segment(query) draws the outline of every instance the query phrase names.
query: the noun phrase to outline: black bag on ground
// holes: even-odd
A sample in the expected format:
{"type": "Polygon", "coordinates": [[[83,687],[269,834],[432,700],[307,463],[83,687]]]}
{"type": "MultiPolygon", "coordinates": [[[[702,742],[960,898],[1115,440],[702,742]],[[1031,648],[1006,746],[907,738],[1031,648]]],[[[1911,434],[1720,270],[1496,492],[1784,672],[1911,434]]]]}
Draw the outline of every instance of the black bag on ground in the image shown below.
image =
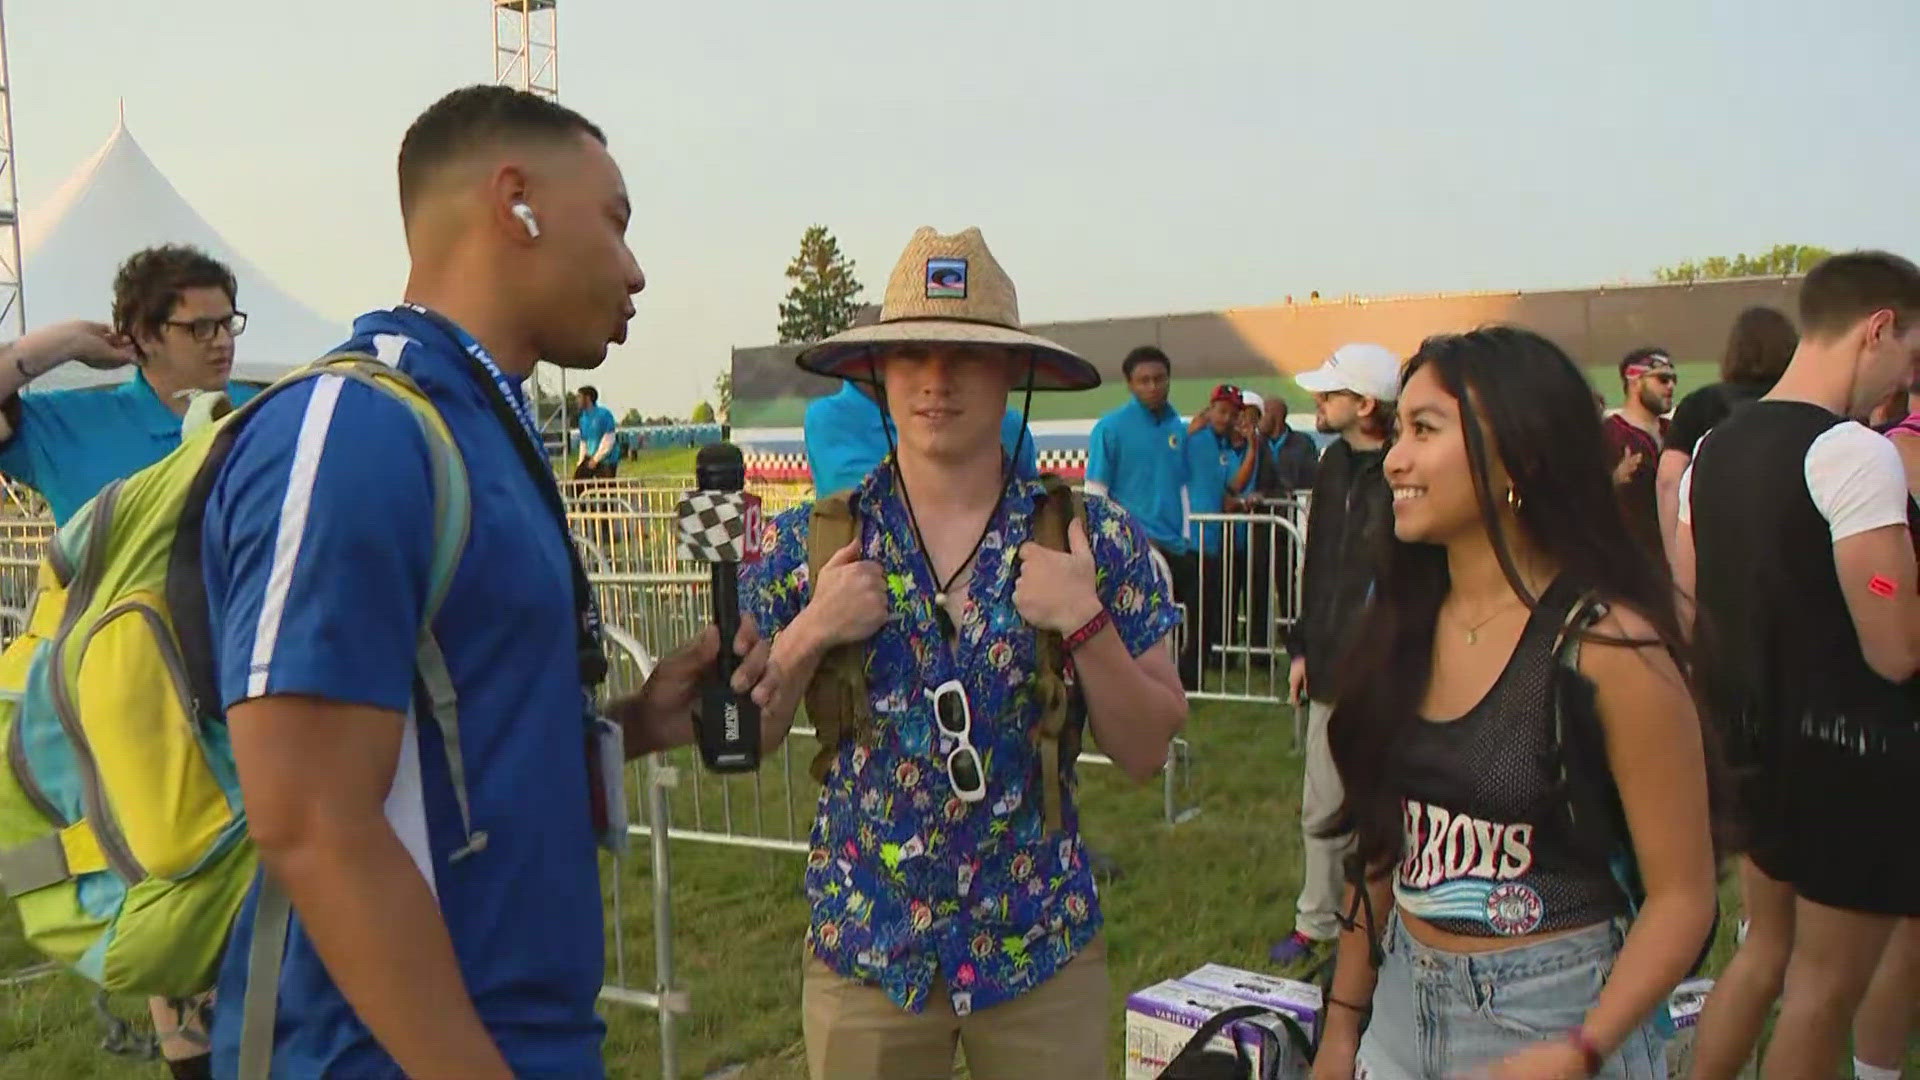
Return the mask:
{"type": "Polygon", "coordinates": [[[1159,1075],[1157,1080],[1280,1080],[1275,1067],[1281,1055],[1275,1054],[1268,1057],[1269,1066],[1260,1077],[1255,1075],[1252,1061],[1245,1046],[1236,1039],[1233,1053],[1208,1048],[1215,1036],[1234,1023],[1255,1018],[1271,1016],[1279,1020],[1300,1060],[1310,1065],[1314,1056],[1313,1045],[1294,1017],[1259,1005],[1250,1004],[1224,1010],[1209,1018],[1159,1075]]]}

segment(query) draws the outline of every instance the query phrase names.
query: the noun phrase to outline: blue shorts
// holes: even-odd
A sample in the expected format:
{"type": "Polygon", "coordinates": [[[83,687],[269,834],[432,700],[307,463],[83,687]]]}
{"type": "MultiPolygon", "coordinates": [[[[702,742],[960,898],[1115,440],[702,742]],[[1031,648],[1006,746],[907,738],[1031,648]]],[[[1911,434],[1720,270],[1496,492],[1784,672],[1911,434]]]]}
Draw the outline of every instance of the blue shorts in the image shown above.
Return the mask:
{"type": "MultiPolygon", "coordinates": [[[[1397,915],[1391,919],[1383,943],[1384,957],[1372,1003],[1373,1013],[1358,1054],[1356,1080],[1444,1080],[1547,1039],[1562,1038],[1579,1026],[1596,1002],[1625,937],[1620,923],[1601,923],[1554,939],[1489,953],[1459,954],[1428,948],[1410,937],[1397,915]]],[[[1614,1080],[1663,1080],[1667,1075],[1660,1040],[1649,1022],[1633,1032],[1597,1075],[1614,1080]]]]}

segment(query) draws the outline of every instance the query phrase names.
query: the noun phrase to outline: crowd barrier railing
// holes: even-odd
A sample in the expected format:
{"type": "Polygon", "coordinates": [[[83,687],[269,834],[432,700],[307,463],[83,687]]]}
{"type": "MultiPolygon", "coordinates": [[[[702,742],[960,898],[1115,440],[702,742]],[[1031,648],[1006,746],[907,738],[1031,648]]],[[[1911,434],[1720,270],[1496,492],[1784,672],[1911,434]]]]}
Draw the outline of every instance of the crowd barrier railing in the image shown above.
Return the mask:
{"type": "MultiPolygon", "coordinates": [[[[608,887],[611,916],[610,971],[600,996],[609,1003],[649,1010],[659,1015],[661,1075],[678,1076],[678,1018],[694,1008],[687,990],[676,982],[672,944],[670,841],[740,846],[804,855],[820,790],[805,769],[815,747],[813,729],[798,724],[755,773],[723,777],[706,771],[691,748],[634,761],[629,768],[630,836],[646,840],[650,872],[654,949],[652,980],[642,979],[626,946],[624,861],[638,856],[635,850],[615,860],[608,887]]],[[[566,483],[569,523],[602,607],[611,660],[604,701],[639,690],[656,660],[695,636],[711,621],[711,568],[683,563],[673,542],[675,509],[686,488],[613,481],[566,483]]],[[[23,628],[36,589],[38,567],[54,527],[45,515],[13,516],[0,509],[0,648],[23,628]]],[[[1160,789],[1164,822],[1176,827],[1198,813],[1189,743],[1176,737],[1169,749],[1160,789]]],[[[803,484],[787,490],[757,491],[769,516],[811,495],[803,484]]],[[[1210,677],[1194,695],[1257,700],[1244,683],[1234,696],[1224,679],[1210,677]]],[[[54,975],[60,968],[38,964],[0,977],[0,988],[54,975]]],[[[1277,518],[1219,514],[1219,522],[1284,530],[1277,518]]],[[[1236,639],[1212,647],[1222,666],[1254,650],[1236,639]]],[[[1109,757],[1089,750],[1078,759],[1084,765],[1112,765],[1109,757]]]]}
{"type": "MultiPolygon", "coordinates": [[[[613,970],[599,992],[602,1001],[652,1011],[658,1016],[661,1076],[679,1076],[677,1017],[692,1010],[688,993],[676,985],[673,954],[671,854],[665,829],[647,834],[654,946],[654,977],[649,987],[633,983],[625,934],[624,861],[629,855],[614,855],[609,891],[612,911],[610,952],[613,970]]],[[[609,679],[603,688],[602,705],[621,696],[637,692],[651,674],[656,659],[644,644],[619,626],[608,626],[609,679]]],[[[629,763],[628,789],[636,816],[648,822],[669,820],[668,793],[676,781],[673,770],[659,754],[629,763]]]]}
{"type": "Polygon", "coordinates": [[[1290,499],[1246,513],[1192,514],[1190,534],[1201,537],[1192,558],[1193,580],[1189,595],[1181,597],[1184,612],[1183,647],[1191,652],[1186,665],[1189,698],[1279,704],[1289,693],[1286,636],[1301,611],[1306,519],[1305,499],[1290,499]]]}

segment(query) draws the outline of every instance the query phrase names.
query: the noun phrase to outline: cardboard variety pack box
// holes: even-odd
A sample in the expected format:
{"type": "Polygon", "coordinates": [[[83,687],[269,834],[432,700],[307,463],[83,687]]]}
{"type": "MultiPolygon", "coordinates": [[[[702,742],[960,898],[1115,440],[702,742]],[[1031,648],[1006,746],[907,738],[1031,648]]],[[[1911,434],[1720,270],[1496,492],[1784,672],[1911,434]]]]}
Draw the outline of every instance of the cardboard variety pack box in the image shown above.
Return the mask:
{"type": "MultiPolygon", "coordinates": [[[[1154,1080],[1208,1018],[1227,1009],[1250,1004],[1260,1005],[1295,1018],[1311,1042],[1317,1027],[1321,1006],[1318,988],[1211,963],[1179,979],[1168,980],[1137,992],[1128,998],[1126,1020],[1126,1080],[1154,1080]]],[[[1308,1065],[1295,1048],[1280,1019],[1261,1017],[1233,1024],[1213,1039],[1211,1047],[1231,1054],[1237,1044],[1247,1052],[1256,1077],[1294,1078],[1308,1076],[1308,1065]]]]}
{"type": "MultiPolygon", "coordinates": [[[[1126,1080],[1155,1080],[1206,1020],[1222,1010],[1248,1004],[1243,1000],[1176,980],[1168,980],[1129,995],[1126,1016],[1126,1080]]],[[[1236,1043],[1247,1051],[1256,1076],[1265,1077],[1275,1055],[1287,1045],[1279,1021],[1268,1018],[1238,1022],[1223,1030],[1210,1044],[1212,1048],[1232,1053],[1236,1043]]]]}
{"type": "MultiPolygon", "coordinates": [[[[1664,1051],[1669,1077],[1683,1077],[1691,1074],[1693,1062],[1693,1047],[1697,1026],[1707,998],[1714,985],[1712,978],[1699,978],[1684,982],[1677,986],[1670,999],[1670,1010],[1676,1030],[1673,1038],[1665,1044],[1664,1051]]],[[[1737,1080],[1754,1080],[1758,1075],[1757,1048],[1755,1054],[1737,1075],[1737,1080]]]]}
{"type": "Polygon", "coordinates": [[[1208,964],[1181,977],[1181,981],[1214,990],[1292,1016],[1302,1027],[1310,1043],[1316,1039],[1324,1003],[1321,989],[1315,985],[1216,964],[1208,964]]]}

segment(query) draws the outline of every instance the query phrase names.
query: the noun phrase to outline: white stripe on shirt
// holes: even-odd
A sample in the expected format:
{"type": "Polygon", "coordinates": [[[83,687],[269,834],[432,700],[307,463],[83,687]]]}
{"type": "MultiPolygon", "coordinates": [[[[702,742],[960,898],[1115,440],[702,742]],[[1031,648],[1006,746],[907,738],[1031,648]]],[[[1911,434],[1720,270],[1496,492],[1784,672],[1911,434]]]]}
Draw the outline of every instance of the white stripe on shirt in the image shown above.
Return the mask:
{"type": "Polygon", "coordinates": [[[385,817],[433,894],[437,897],[437,886],[428,833],[419,746],[419,735],[414,710],[409,707],[392,783],[384,804],[385,817]]]}
{"type": "Polygon", "coordinates": [[[247,692],[249,697],[263,696],[267,691],[270,670],[308,516],[322,452],[344,380],[339,374],[318,375],[298,434],[292,466],[280,510],[273,560],[262,600],[253,643],[247,692]]]}
{"type": "Polygon", "coordinates": [[[398,368],[407,347],[414,343],[412,339],[404,335],[388,333],[374,334],[373,341],[377,360],[390,367],[398,368]]]}

